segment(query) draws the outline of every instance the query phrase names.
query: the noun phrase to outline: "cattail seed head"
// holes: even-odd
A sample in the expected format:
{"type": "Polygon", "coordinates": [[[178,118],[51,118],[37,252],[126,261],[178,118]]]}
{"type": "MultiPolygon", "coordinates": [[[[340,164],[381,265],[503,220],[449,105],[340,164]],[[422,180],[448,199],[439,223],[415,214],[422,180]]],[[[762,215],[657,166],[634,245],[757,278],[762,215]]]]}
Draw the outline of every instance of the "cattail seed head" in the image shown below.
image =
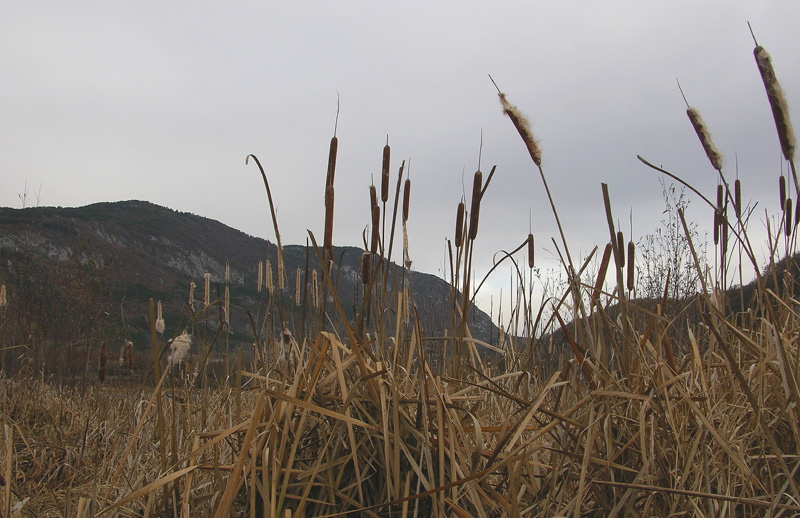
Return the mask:
{"type": "Polygon", "coordinates": [[[784,220],[784,227],[786,238],[791,236],[793,214],[792,209],[792,197],[787,197],[784,212],[785,219],[784,220]]]}
{"type": "Polygon", "coordinates": [[[717,207],[720,212],[722,212],[724,204],[724,189],[722,184],[717,185],[717,207]]]}
{"type": "Polygon", "coordinates": [[[121,369],[124,365],[124,362],[126,350],[125,344],[123,342],[118,358],[118,365],[121,369]]]}
{"type": "Polygon", "coordinates": [[[229,321],[230,307],[230,297],[229,286],[225,285],[224,298],[225,320],[226,323],[230,322],[229,321]]]}
{"type": "Polygon", "coordinates": [[[194,282],[190,282],[190,289],[188,301],[189,306],[193,309],[194,307],[194,290],[196,286],[194,282]]]}
{"type": "Polygon", "coordinates": [[[226,261],[225,274],[225,282],[228,283],[230,282],[230,270],[229,261],[226,261]]]}
{"type": "Polygon", "coordinates": [[[799,223],[800,225],[800,201],[796,206],[795,211],[795,215],[794,224],[795,228],[799,223]]]}
{"type": "Polygon", "coordinates": [[[265,267],[265,286],[269,294],[272,295],[274,291],[274,286],[272,269],[270,260],[266,260],[265,267]]]}
{"type": "Polygon", "coordinates": [[[191,346],[191,337],[185,329],[182,334],[175,338],[170,345],[170,353],[167,359],[167,363],[173,366],[179,364],[186,356],[191,346]]]}
{"type": "Polygon", "coordinates": [[[334,203],[334,188],[332,184],[330,184],[326,187],[325,206],[325,219],[324,242],[324,250],[326,254],[326,258],[331,261],[332,257],[332,241],[333,225],[334,203]]]}
{"type": "Polygon", "coordinates": [[[318,277],[317,270],[312,270],[312,299],[315,309],[319,309],[319,296],[318,277]]]}
{"type": "Polygon", "coordinates": [[[779,195],[780,203],[782,210],[785,206],[786,198],[786,179],[782,174],[779,179],[779,195]]]}
{"type": "Polygon", "coordinates": [[[99,356],[98,375],[98,379],[100,383],[104,382],[106,378],[107,359],[108,359],[107,347],[105,342],[102,342],[101,344],[99,356]]]}
{"type": "Polygon", "coordinates": [[[619,263],[618,267],[622,269],[625,265],[625,260],[624,237],[622,231],[618,231],[617,236],[617,245],[619,253],[619,263]]]}
{"type": "Polygon", "coordinates": [[[505,94],[499,93],[498,95],[504,112],[511,120],[524,142],[532,159],[537,166],[541,166],[542,161],[540,148],[530,129],[530,125],[526,117],[514,106],[507,101],[505,94]]]}
{"type": "Polygon", "coordinates": [[[374,209],[373,208],[378,206],[376,188],[374,185],[370,185],[369,189],[370,193],[370,210],[374,209]]]}
{"type": "Polygon", "coordinates": [[[527,243],[528,261],[529,268],[533,268],[535,263],[534,262],[534,237],[532,233],[530,233],[527,239],[527,243]]]}
{"type": "Polygon", "coordinates": [[[158,301],[157,306],[157,317],[155,325],[156,330],[159,334],[163,334],[165,327],[165,325],[162,313],[162,308],[161,301],[158,301]]]}
{"type": "Polygon", "coordinates": [[[132,341],[128,340],[126,342],[126,349],[128,365],[129,369],[132,374],[133,368],[133,345],[132,341]]]}
{"type": "Polygon", "coordinates": [[[773,114],[783,154],[787,161],[791,161],[793,158],[796,142],[789,114],[788,105],[784,94],[775,74],[771,58],[765,49],[758,45],[754,50],[754,54],[773,114]]]}
{"type": "Polygon", "coordinates": [[[714,226],[713,237],[713,241],[715,246],[719,244],[720,217],[720,212],[718,208],[714,208],[714,218],[713,222],[714,226]]]}
{"type": "Polygon", "coordinates": [[[335,135],[331,140],[330,144],[328,165],[326,181],[326,186],[332,186],[334,182],[335,170],[338,147],[338,139],[335,135]]]}
{"type": "Polygon", "coordinates": [[[285,275],[285,268],[282,255],[280,252],[278,256],[277,274],[278,278],[278,287],[281,291],[285,290],[285,281],[286,283],[285,275]]]}
{"type": "Polygon", "coordinates": [[[389,191],[390,163],[390,147],[387,143],[383,149],[382,171],[381,178],[381,201],[385,203],[388,201],[389,191]]]}
{"type": "Polygon", "coordinates": [[[635,254],[635,246],[632,240],[628,242],[627,261],[627,288],[630,292],[634,288],[635,260],[634,256],[635,254]]]}
{"type": "Polygon", "coordinates": [[[205,272],[204,277],[204,307],[208,307],[210,304],[210,274],[205,272]]]}
{"type": "Polygon", "coordinates": [[[300,269],[298,266],[296,273],[295,300],[295,304],[299,306],[301,299],[301,284],[302,274],[300,269]]]}
{"type": "Polygon", "coordinates": [[[402,210],[402,220],[404,223],[407,222],[409,214],[410,195],[411,181],[407,178],[404,183],[403,209],[402,210]]]}
{"type": "Polygon", "coordinates": [[[0,307],[4,308],[7,307],[7,303],[6,286],[5,284],[1,285],[0,286],[0,307]]]}
{"type": "Polygon", "coordinates": [[[263,262],[259,261],[258,267],[257,286],[257,291],[260,295],[262,289],[263,279],[263,262]]]}
{"type": "Polygon", "coordinates": [[[361,260],[361,276],[362,284],[366,285],[369,283],[370,271],[371,266],[370,261],[371,254],[367,251],[362,253],[361,260]]]}
{"type": "Polygon", "coordinates": [[[464,202],[460,202],[458,206],[457,213],[456,223],[455,240],[455,244],[456,248],[460,248],[463,240],[465,211],[465,206],[464,202]]]}
{"type": "Polygon", "coordinates": [[[734,193],[734,206],[737,218],[741,218],[742,213],[741,210],[741,183],[739,179],[736,179],[734,186],[735,186],[734,193]]]}
{"type": "Polygon", "coordinates": [[[691,107],[687,109],[687,114],[690,120],[712,165],[717,170],[721,170],[722,166],[722,156],[714,144],[711,138],[710,132],[708,128],[699,113],[695,108],[691,107]]]}
{"type": "Polygon", "coordinates": [[[478,170],[474,175],[473,187],[470,214],[469,237],[470,240],[474,240],[477,234],[480,208],[482,183],[482,173],[478,170]]]}
{"type": "Polygon", "coordinates": [[[372,226],[371,241],[370,250],[373,254],[377,252],[380,236],[379,237],[380,219],[380,209],[378,205],[372,206],[371,222],[372,226]]]}
{"type": "Polygon", "coordinates": [[[721,249],[721,257],[722,259],[721,264],[725,264],[725,257],[727,252],[728,242],[728,233],[727,214],[722,214],[720,217],[721,249]]]}

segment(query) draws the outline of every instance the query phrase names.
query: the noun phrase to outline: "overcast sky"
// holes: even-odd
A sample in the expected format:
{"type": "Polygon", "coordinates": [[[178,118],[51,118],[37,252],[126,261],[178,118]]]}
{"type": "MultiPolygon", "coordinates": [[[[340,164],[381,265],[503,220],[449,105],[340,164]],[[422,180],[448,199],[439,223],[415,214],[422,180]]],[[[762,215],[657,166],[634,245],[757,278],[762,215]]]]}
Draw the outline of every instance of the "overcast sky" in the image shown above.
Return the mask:
{"type": "MultiPolygon", "coordinates": [[[[574,258],[608,241],[600,184],[608,182],[615,214],[628,237],[632,211],[634,242],[657,229],[664,205],[657,175],[636,160],[637,153],[681,176],[712,198],[717,180],[687,118],[675,78],[679,78],[689,102],[701,112],[726,160],[724,170],[733,179],[737,162],[746,202],[760,202],[753,227],[764,229],[764,209],[777,212],[777,179],[783,165],[774,124],[752,53],[754,45],[746,24],[750,20],[760,44],[769,51],[790,105],[800,102],[800,44],[796,35],[800,3],[731,1],[611,2],[172,2],[139,0],[135,2],[4,2],[0,10],[0,206],[18,207],[27,182],[30,204],[54,206],[78,206],[104,201],[139,199],[212,218],[250,234],[275,240],[258,168],[244,165],[246,154],[256,154],[268,172],[284,243],[305,244],[306,228],[321,236],[326,163],[340,95],[334,241],[339,245],[360,245],[362,229],[369,223],[368,185],[373,177],[379,185],[382,147],[389,136],[393,176],[404,158],[411,167],[410,253],[415,269],[443,276],[446,237],[452,237],[456,206],[464,192],[469,195],[483,134],[481,169],[498,168],[483,201],[475,260],[479,274],[489,269],[493,252],[517,246],[533,228],[541,267],[554,268],[552,238],[558,234],[541,182],[512,123],[502,114],[489,73],[530,122],[543,151],[543,164],[574,258]]],[[[711,213],[694,198],[688,214],[707,229],[711,213]]],[[[492,289],[507,279],[507,269],[492,289]]]]}

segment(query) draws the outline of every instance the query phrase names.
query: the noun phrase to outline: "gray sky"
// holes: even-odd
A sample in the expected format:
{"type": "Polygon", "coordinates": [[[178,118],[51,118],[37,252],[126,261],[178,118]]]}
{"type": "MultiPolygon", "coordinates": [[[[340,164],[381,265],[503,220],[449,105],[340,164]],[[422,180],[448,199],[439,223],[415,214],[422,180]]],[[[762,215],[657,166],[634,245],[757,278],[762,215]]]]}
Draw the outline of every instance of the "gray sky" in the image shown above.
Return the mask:
{"type": "MultiPolygon", "coordinates": [[[[468,198],[483,132],[482,170],[499,167],[483,202],[475,260],[479,274],[489,269],[492,253],[519,245],[533,225],[540,267],[555,267],[550,239],[558,234],[540,179],[509,119],[503,117],[489,73],[529,120],[543,150],[543,164],[574,257],[608,241],[600,184],[609,183],[614,212],[628,237],[631,210],[634,241],[656,229],[664,207],[657,175],[635,160],[637,153],[683,177],[712,197],[717,179],[690,125],[674,78],[679,78],[690,103],[700,110],[725,158],[725,171],[733,179],[737,157],[746,201],[760,201],[753,232],[764,230],[764,209],[777,212],[777,178],[781,170],[780,147],[756,64],[747,20],[770,55],[790,104],[800,101],[799,47],[796,32],[800,3],[727,1],[617,2],[237,2],[5,2],[0,10],[0,205],[18,207],[27,181],[32,205],[41,185],[41,205],[79,206],[101,201],[140,199],[219,220],[252,235],[274,239],[263,186],[256,167],[244,165],[245,155],[255,153],[268,171],[284,243],[305,243],[306,229],[322,234],[325,172],[339,93],[341,102],[334,239],[338,245],[358,245],[369,218],[368,186],[373,176],[379,184],[382,146],[389,135],[393,176],[403,159],[409,160],[412,189],[409,250],[416,270],[442,275],[446,237],[451,237],[463,185],[468,198]]],[[[709,229],[711,212],[693,199],[689,215],[709,229]]],[[[508,278],[505,269],[481,302],[508,278]]]]}

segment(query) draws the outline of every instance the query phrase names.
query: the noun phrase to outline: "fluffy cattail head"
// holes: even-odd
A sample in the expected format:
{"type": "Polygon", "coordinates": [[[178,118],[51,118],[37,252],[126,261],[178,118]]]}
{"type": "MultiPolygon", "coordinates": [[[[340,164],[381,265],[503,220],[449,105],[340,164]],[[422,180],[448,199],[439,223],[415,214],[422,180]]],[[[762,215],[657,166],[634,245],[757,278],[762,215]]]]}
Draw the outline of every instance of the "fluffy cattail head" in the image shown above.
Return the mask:
{"type": "Polygon", "coordinates": [[[390,160],[390,148],[387,142],[383,149],[382,171],[381,178],[381,201],[385,203],[388,201],[389,192],[390,160]]]}
{"type": "Polygon", "coordinates": [[[404,185],[403,207],[402,212],[402,219],[404,223],[407,222],[409,214],[410,194],[411,183],[410,179],[406,179],[404,185]]]}
{"type": "Polygon", "coordinates": [[[163,334],[165,327],[165,325],[162,313],[162,306],[161,301],[158,301],[157,306],[157,317],[155,325],[156,330],[159,334],[163,334]]]}
{"type": "Polygon", "coordinates": [[[190,282],[190,289],[188,301],[189,306],[193,309],[194,307],[194,290],[196,286],[194,282],[190,282]]]}
{"type": "Polygon", "coordinates": [[[791,161],[793,158],[796,142],[789,114],[788,105],[784,94],[775,74],[770,57],[766,50],[760,46],[754,48],[754,54],[773,114],[783,154],[787,161],[791,161]]]}
{"type": "Polygon", "coordinates": [[[458,206],[457,213],[456,221],[455,240],[455,245],[457,249],[462,245],[464,228],[465,208],[464,202],[460,202],[458,206]]]}
{"type": "Polygon", "coordinates": [[[168,364],[175,366],[183,360],[189,351],[191,344],[191,337],[185,329],[182,334],[175,338],[170,345],[170,354],[167,359],[168,364]]]}
{"type": "Polygon", "coordinates": [[[537,166],[541,166],[542,159],[540,148],[530,129],[530,125],[526,117],[514,106],[507,101],[505,94],[500,92],[498,95],[504,112],[511,120],[524,142],[532,159],[537,166]]]}
{"type": "Polygon", "coordinates": [[[108,357],[107,347],[105,342],[102,342],[100,349],[98,371],[98,378],[100,383],[104,382],[106,378],[107,361],[108,357]]]}
{"type": "Polygon", "coordinates": [[[270,260],[267,260],[265,264],[265,286],[267,290],[270,295],[274,292],[274,285],[271,264],[270,260]]]}
{"type": "Polygon", "coordinates": [[[687,110],[687,114],[690,120],[712,165],[717,170],[721,170],[722,166],[722,156],[714,144],[711,138],[710,132],[708,128],[697,110],[690,106],[687,110]]]}
{"type": "Polygon", "coordinates": [[[482,173],[478,170],[474,175],[473,187],[470,214],[469,237],[470,240],[474,240],[477,234],[479,217],[480,205],[482,194],[482,173]]]}
{"type": "Polygon", "coordinates": [[[225,321],[227,323],[229,322],[230,302],[230,295],[229,286],[225,285],[224,298],[225,321]]]}

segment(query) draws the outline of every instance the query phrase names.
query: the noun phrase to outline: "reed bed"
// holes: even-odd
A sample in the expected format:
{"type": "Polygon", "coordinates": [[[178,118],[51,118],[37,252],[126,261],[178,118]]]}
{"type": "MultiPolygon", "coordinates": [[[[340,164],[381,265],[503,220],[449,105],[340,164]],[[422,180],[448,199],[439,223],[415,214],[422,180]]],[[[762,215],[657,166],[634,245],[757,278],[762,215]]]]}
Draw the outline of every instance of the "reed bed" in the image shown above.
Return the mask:
{"type": "MultiPolygon", "coordinates": [[[[211,350],[225,333],[230,302],[226,285],[224,300],[211,301],[206,281],[203,308],[195,313],[191,294],[188,321],[201,342],[196,353],[179,351],[189,337],[179,332],[171,343],[162,337],[164,322],[151,306],[153,363],[144,383],[99,381],[92,386],[58,386],[24,374],[0,380],[3,419],[1,516],[399,516],[792,516],[800,513],[800,367],[798,302],[793,287],[798,270],[775,265],[790,255],[793,221],[783,217],[787,246],[782,257],[773,245],[769,268],[760,269],[747,237],[739,183],[730,194],[719,154],[699,113],[690,107],[689,117],[722,184],[716,204],[697,193],[714,210],[717,226],[732,239],[720,240],[719,271],[729,269],[728,247],[735,247],[751,260],[757,277],[753,293],[739,311],[732,311],[731,298],[745,295],[726,289],[725,275],[712,276],[698,258],[683,213],[679,212],[702,288],[693,298],[673,299],[647,300],[635,298],[635,248],[614,225],[609,187],[602,185],[610,236],[595,273],[588,268],[596,250],[581,264],[573,263],[542,166],[542,153],[523,116],[498,89],[503,110],[519,132],[546,189],[559,232],[566,283],[546,304],[534,304],[528,271],[535,266],[533,234],[499,262],[513,265],[521,305],[497,345],[473,338],[468,316],[476,290],[471,262],[479,236],[480,204],[494,174],[475,173],[471,203],[458,202],[455,237],[448,245],[452,293],[447,336],[428,336],[420,323],[411,280],[406,220],[413,216],[410,184],[400,166],[393,201],[390,190],[390,154],[388,142],[382,154],[380,204],[375,186],[370,189],[371,235],[364,237],[361,306],[350,320],[337,297],[337,265],[332,250],[335,161],[339,138],[332,138],[325,194],[326,214],[322,247],[309,233],[310,268],[296,274],[296,284],[285,283],[280,238],[267,176],[259,161],[278,244],[278,282],[273,284],[270,261],[258,264],[258,288],[264,299],[252,314],[254,351],[225,352],[225,375],[214,385],[206,375],[211,350]],[[404,234],[401,267],[390,268],[399,205],[404,234]],[[735,221],[726,217],[726,200],[735,203],[735,221]],[[208,317],[218,310],[226,316],[210,327],[208,317]],[[680,320],[668,306],[695,317],[680,320]]],[[[777,129],[792,127],[782,107],[777,129]]],[[[766,53],[758,47],[755,55],[763,74],[766,53]]],[[[793,149],[792,138],[783,135],[782,150],[793,149]]]]}

